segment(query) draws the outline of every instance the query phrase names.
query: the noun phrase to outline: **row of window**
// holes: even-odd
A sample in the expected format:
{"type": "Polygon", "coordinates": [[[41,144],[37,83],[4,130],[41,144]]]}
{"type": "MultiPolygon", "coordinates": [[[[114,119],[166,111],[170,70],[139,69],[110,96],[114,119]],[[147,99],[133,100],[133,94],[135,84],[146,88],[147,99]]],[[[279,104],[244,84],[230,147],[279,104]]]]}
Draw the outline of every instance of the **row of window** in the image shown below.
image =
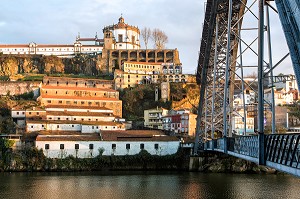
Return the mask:
{"type": "MultiPolygon", "coordinates": [[[[83,105],[87,103],[88,105],[92,105],[94,103],[90,101],[86,102],[87,101],[80,101],[80,104],[83,105]]],[[[110,102],[108,105],[112,107],[112,106],[117,107],[119,107],[119,103],[116,103],[110,102]]],[[[101,102],[101,106],[105,106],[108,104],[105,102],[101,102]]],[[[63,104],[63,100],[58,100],[58,104],[63,104]]],[[[73,101],[73,104],[77,104],[75,105],[79,104],[79,101],[73,101]]],[[[95,105],[98,106],[100,105],[100,102],[94,102],[95,105]]],[[[66,104],[71,104],[71,101],[65,101],[66,104]]],[[[52,103],[52,100],[47,100],[47,103],[50,103],[48,104],[52,103]]]]}
{"type": "MultiPolygon", "coordinates": [[[[49,150],[50,148],[50,144],[45,144],[45,150],[49,150]]],[[[145,146],[142,142],[140,145],[140,149],[142,150],[146,147],[145,146]]],[[[89,148],[90,150],[94,149],[94,144],[89,144],[89,148]]],[[[158,150],[159,148],[159,144],[154,144],[154,149],[158,150]]],[[[117,146],[116,144],[112,144],[112,149],[115,150],[116,150],[117,146]]],[[[65,145],[64,144],[60,144],[60,149],[65,149],[65,145]]],[[[130,144],[126,144],[126,148],[128,151],[131,147],[130,144]]],[[[79,144],[75,144],[75,149],[78,150],[79,148],[79,144]]]]}
{"type": "MultiPolygon", "coordinates": [[[[95,83],[93,82],[87,84],[86,81],[84,84],[85,86],[89,85],[93,85],[93,87],[96,87],[96,83],[98,85],[101,84],[102,84],[103,87],[105,87],[105,84],[109,84],[111,83],[107,83],[99,82],[101,83],[95,82],[95,83]]],[[[49,85],[50,83],[49,79],[46,83],[46,85],[49,85]]],[[[56,81],[56,83],[58,85],[63,82],[56,81]]],[[[68,85],[70,83],[68,81],[64,84],[68,85]]],[[[78,86],[78,82],[76,80],[75,85],[78,86]]],[[[51,85],[56,84],[54,82],[51,82],[51,85]]],[[[75,83],[71,81],[70,84],[74,84],[75,83]]],[[[79,83],[82,84],[84,83],[79,83]]]]}
{"type": "MultiPolygon", "coordinates": [[[[91,96],[92,94],[91,92],[81,91],[75,91],[73,92],[76,97],[77,96],[91,96]]],[[[107,95],[107,93],[100,93],[101,98],[102,97],[106,97],[107,95]]],[[[115,97],[115,93],[108,93],[110,98],[112,96],[115,97]]],[[[65,91],[65,94],[69,94],[72,93],[72,92],[65,91]]],[[[56,91],[55,94],[57,94],[61,95],[62,94],[57,92],[59,91],[56,91]]],[[[97,93],[93,93],[95,97],[96,95],[97,97],[97,93]]],[[[45,91],[45,94],[48,94],[48,91],[45,91]]],[[[99,97],[99,92],[98,95],[99,97]]]]}
{"type": "MultiPolygon", "coordinates": [[[[99,126],[92,126],[92,129],[99,129],[99,126]]],[[[34,128],[33,124],[32,126],[31,124],[30,128],[34,128]]],[[[114,126],[111,128],[115,129],[117,127],[114,126]]],[[[46,126],[42,125],[40,126],[43,128],[46,126]]],[[[60,128],[60,125],[57,125],[57,128],[60,128]]],[[[103,127],[106,129],[109,127],[107,126],[103,127]]],[[[71,125],[71,127],[74,127],[74,125],[71,125]]]]}
{"type": "MultiPolygon", "coordinates": [[[[9,49],[1,49],[0,47],[0,51],[28,51],[28,48],[13,49],[7,48],[9,49]]],[[[42,49],[44,48],[39,49],[41,48],[37,48],[36,51],[53,51],[56,49],[52,48],[46,49],[47,48],[42,49]]],[[[83,48],[80,50],[87,51],[100,51],[100,49],[99,48],[95,49],[89,48],[83,48]]],[[[69,48],[63,49],[60,48],[55,50],[58,51],[69,51],[69,48]]],[[[30,48],[30,52],[32,52],[35,50],[32,48],[30,48]]],[[[71,51],[75,50],[72,47],[71,51]]]]}
{"type": "MultiPolygon", "coordinates": [[[[155,66],[143,65],[139,65],[125,64],[125,67],[130,67],[128,68],[134,67],[139,68],[143,68],[152,69],[150,68],[155,69],[155,66]]],[[[124,69],[125,71],[125,68],[124,69]]]]}

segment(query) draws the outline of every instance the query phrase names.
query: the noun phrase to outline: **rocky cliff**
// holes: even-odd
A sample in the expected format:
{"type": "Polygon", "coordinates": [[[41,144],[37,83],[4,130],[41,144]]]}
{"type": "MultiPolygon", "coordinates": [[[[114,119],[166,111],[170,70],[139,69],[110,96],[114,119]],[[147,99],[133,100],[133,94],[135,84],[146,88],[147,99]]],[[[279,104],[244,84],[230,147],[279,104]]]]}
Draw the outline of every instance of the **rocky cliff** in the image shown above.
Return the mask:
{"type": "Polygon", "coordinates": [[[46,74],[52,74],[59,73],[72,74],[97,75],[102,73],[100,64],[101,62],[101,55],[80,55],[70,58],[53,56],[31,55],[8,55],[0,54],[0,76],[6,76],[10,77],[19,74],[27,73],[46,74]]]}

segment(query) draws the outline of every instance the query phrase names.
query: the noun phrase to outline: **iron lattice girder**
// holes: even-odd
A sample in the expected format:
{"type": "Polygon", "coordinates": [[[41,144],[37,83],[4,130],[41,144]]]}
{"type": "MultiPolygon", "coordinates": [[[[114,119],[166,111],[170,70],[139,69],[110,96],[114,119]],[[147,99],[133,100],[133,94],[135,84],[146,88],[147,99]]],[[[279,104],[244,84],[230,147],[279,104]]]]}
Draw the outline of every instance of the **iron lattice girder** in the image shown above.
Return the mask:
{"type": "Polygon", "coordinates": [[[230,48],[229,54],[230,52],[229,84],[225,85],[226,54],[228,53],[226,47],[228,38],[227,36],[228,16],[229,0],[208,0],[206,6],[206,10],[201,43],[198,61],[197,76],[197,83],[201,84],[197,123],[197,134],[196,143],[199,136],[203,134],[206,131],[217,129],[223,129],[223,122],[213,123],[213,121],[222,121],[223,114],[224,92],[224,86],[230,87],[229,92],[230,99],[226,100],[228,104],[228,111],[233,108],[230,106],[233,100],[234,84],[230,83],[234,82],[235,74],[235,69],[238,47],[239,38],[237,37],[239,29],[237,25],[241,26],[242,20],[244,13],[246,2],[246,0],[233,0],[231,21],[230,48]],[[211,123],[216,126],[212,126],[206,127],[203,125],[211,123]],[[203,122],[205,114],[208,121],[203,122]],[[209,104],[210,106],[205,106],[205,104],[209,104]],[[204,105],[206,109],[204,113],[204,105]],[[218,89],[213,89],[214,87],[218,89]]]}

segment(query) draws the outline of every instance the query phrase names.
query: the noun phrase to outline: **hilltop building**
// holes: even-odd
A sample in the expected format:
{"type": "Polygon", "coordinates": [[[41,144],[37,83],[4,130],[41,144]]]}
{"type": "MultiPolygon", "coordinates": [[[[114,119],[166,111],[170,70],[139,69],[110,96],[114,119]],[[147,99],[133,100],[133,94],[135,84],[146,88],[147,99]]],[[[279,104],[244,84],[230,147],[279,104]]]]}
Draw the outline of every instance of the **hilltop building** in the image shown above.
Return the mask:
{"type": "Polygon", "coordinates": [[[179,53],[177,49],[140,49],[140,31],[138,27],[125,23],[125,19],[121,16],[116,24],[105,26],[102,31],[104,36],[101,40],[98,36],[85,38],[80,36],[79,33],[73,44],[38,44],[34,42],[30,42],[29,44],[0,44],[0,53],[6,54],[25,55],[43,55],[48,56],[53,55],[63,57],[71,57],[80,54],[91,54],[98,55],[97,58],[100,63],[97,63],[98,67],[101,72],[112,74],[115,69],[120,69],[124,61],[152,63],[174,63],[176,66],[181,65],[179,58],[179,53]]]}
{"type": "Polygon", "coordinates": [[[155,83],[155,84],[163,82],[187,82],[189,75],[182,74],[182,65],[176,65],[172,63],[153,63],[137,62],[125,61],[122,65],[122,69],[115,69],[114,75],[115,89],[122,89],[132,87],[134,87],[139,84],[148,84],[155,83]]]}
{"type": "Polygon", "coordinates": [[[84,38],[80,37],[80,33],[76,38],[76,41],[72,44],[38,44],[34,42],[30,42],[29,44],[22,44],[16,45],[14,44],[10,45],[4,44],[0,45],[0,51],[4,54],[28,54],[65,56],[70,55],[74,55],[80,53],[102,53],[103,48],[112,49],[140,49],[139,36],[140,32],[138,28],[134,26],[129,25],[124,22],[124,18],[121,16],[118,23],[114,25],[103,27],[104,39],[99,39],[97,33],[95,37],[89,38],[84,38]]]}

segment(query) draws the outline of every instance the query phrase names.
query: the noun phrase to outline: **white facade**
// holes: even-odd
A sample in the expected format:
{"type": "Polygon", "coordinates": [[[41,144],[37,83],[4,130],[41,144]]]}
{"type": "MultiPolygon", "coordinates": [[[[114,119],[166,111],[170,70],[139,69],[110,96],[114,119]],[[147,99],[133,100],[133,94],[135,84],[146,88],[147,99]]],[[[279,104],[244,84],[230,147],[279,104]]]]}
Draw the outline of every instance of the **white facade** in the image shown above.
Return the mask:
{"type": "Polygon", "coordinates": [[[140,46],[139,39],[139,33],[135,31],[131,30],[121,29],[117,29],[113,30],[113,35],[115,36],[116,42],[115,49],[139,49],[139,44],[140,46]]]}
{"type": "Polygon", "coordinates": [[[38,44],[31,42],[33,43],[18,45],[0,45],[0,51],[4,54],[33,54],[44,55],[51,56],[49,55],[62,56],[73,55],[77,53],[101,53],[103,48],[102,46],[98,46],[92,45],[84,46],[77,42],[76,41],[73,45],[65,44],[60,45],[56,45],[48,44],[50,45],[38,44]]]}
{"type": "Polygon", "coordinates": [[[63,122],[55,121],[51,121],[53,122],[47,121],[41,122],[31,121],[27,121],[27,132],[31,132],[42,131],[46,130],[49,131],[71,131],[85,133],[97,133],[101,131],[99,130],[125,130],[125,125],[121,125],[116,123],[110,122],[104,123],[106,122],[102,122],[98,124],[97,123],[93,124],[81,124],[80,120],[78,123],[73,122],[61,121],[63,122]]]}
{"type": "Polygon", "coordinates": [[[12,109],[11,112],[11,117],[14,118],[25,118],[25,110],[21,109],[12,109]]]}
{"type": "Polygon", "coordinates": [[[114,121],[115,117],[113,116],[90,116],[86,115],[80,116],[76,116],[68,115],[66,112],[66,115],[61,115],[47,114],[47,120],[55,120],[78,121],[99,121],[110,122],[114,121]]]}
{"type": "Polygon", "coordinates": [[[99,149],[103,150],[103,154],[108,156],[113,155],[119,156],[124,155],[133,155],[138,154],[141,150],[141,144],[144,144],[144,149],[148,151],[152,155],[166,155],[175,154],[178,150],[180,144],[179,140],[177,141],[40,141],[36,140],[36,147],[39,149],[43,149],[44,154],[49,158],[64,158],[70,155],[80,158],[91,158],[99,155],[99,149]],[[74,149],[76,144],[77,144],[78,149],[74,149]],[[47,144],[49,149],[46,149],[46,144],[47,144]],[[63,143],[63,149],[60,148],[63,143]],[[90,146],[93,145],[93,147],[90,146]]]}
{"type": "Polygon", "coordinates": [[[88,107],[76,107],[78,108],[72,107],[73,108],[67,107],[50,107],[48,106],[44,109],[47,111],[54,111],[65,112],[63,111],[72,112],[87,112],[104,113],[111,113],[112,115],[113,111],[114,110],[108,109],[101,109],[100,107],[96,109],[94,108],[92,109],[88,107]]]}
{"type": "Polygon", "coordinates": [[[107,35],[111,35],[111,39],[114,39],[113,44],[107,48],[114,49],[127,49],[125,50],[132,49],[140,49],[140,39],[139,41],[140,36],[140,32],[138,28],[138,27],[133,26],[126,24],[123,17],[121,16],[118,23],[116,24],[104,27],[103,32],[103,33],[107,35]],[[109,32],[112,34],[107,34],[109,32]]]}
{"type": "Polygon", "coordinates": [[[98,133],[102,130],[125,130],[125,128],[123,128],[117,125],[112,123],[113,124],[103,125],[82,125],[82,128],[81,133],[98,133]]]}
{"type": "MultiPolygon", "coordinates": [[[[19,54],[44,55],[48,56],[52,55],[59,56],[67,56],[65,57],[73,56],[80,53],[87,54],[97,54],[102,52],[104,44],[104,39],[98,39],[97,35],[93,38],[82,38],[78,35],[75,42],[72,44],[58,44],[60,45],[52,44],[37,44],[34,42],[27,44],[22,44],[18,45],[14,44],[0,44],[0,53],[7,54],[19,54]]],[[[111,40],[115,40],[111,44],[111,46],[106,46],[106,48],[111,49],[140,49],[140,32],[138,27],[132,26],[125,23],[123,17],[120,17],[118,24],[108,26],[103,29],[103,32],[111,31],[112,35],[111,40]]]]}

